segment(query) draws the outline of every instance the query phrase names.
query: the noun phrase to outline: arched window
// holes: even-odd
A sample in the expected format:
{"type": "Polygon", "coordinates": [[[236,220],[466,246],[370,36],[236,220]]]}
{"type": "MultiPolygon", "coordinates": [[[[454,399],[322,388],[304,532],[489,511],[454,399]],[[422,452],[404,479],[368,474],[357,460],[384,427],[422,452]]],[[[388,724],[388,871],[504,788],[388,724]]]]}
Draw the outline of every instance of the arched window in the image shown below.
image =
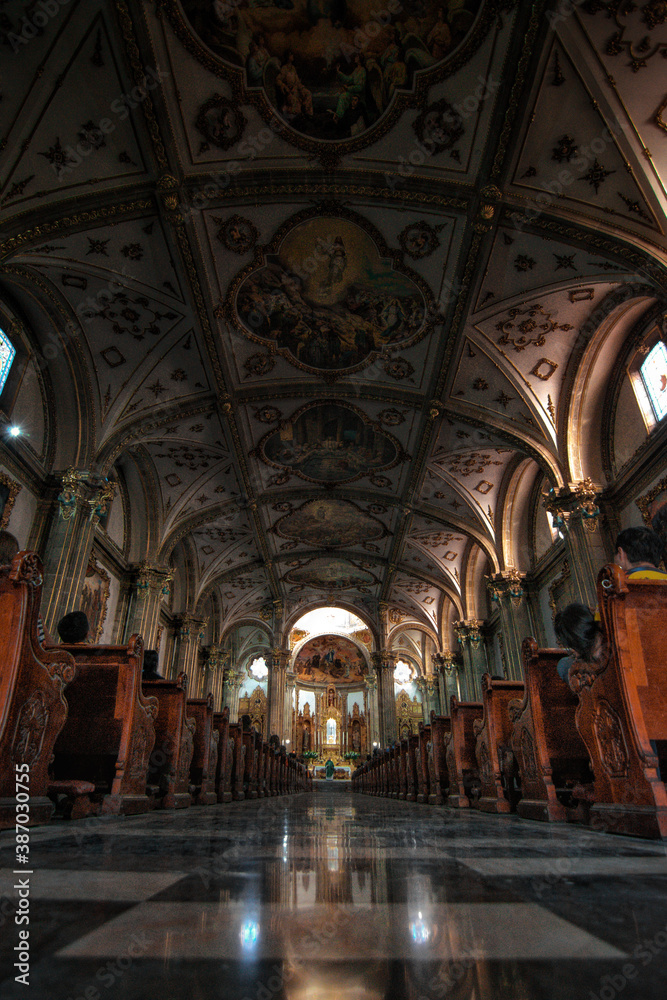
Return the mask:
{"type": "Polygon", "coordinates": [[[253,660],[248,669],[249,674],[257,680],[264,680],[268,675],[268,669],[266,665],[264,657],[258,657],[253,660]]]}
{"type": "Polygon", "coordinates": [[[410,681],[412,677],[412,670],[409,664],[402,660],[398,660],[395,667],[394,676],[395,682],[401,685],[407,685],[410,681]]]}
{"type": "Polygon", "coordinates": [[[13,362],[16,354],[16,350],[12,344],[9,338],[1,328],[0,331],[0,394],[2,393],[13,362]]]}
{"type": "Polygon", "coordinates": [[[651,349],[639,369],[642,381],[656,420],[660,422],[667,414],[667,345],[660,339],[651,349]]]}
{"type": "Polygon", "coordinates": [[[337,731],[337,725],[334,719],[331,718],[327,720],[326,726],[327,740],[327,744],[335,745],[337,741],[336,737],[337,731]]]}

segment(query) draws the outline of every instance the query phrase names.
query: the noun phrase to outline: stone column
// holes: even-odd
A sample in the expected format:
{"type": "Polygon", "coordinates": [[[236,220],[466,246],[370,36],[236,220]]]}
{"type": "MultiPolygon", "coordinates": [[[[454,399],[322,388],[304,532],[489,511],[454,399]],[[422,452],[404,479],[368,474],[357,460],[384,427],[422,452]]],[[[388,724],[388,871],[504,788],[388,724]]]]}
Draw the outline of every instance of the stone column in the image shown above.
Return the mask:
{"type": "Polygon", "coordinates": [[[130,609],[125,632],[126,638],[135,633],[142,635],[146,649],[156,648],[157,633],[159,625],[160,606],[164,598],[169,595],[173,572],[166,567],[158,567],[143,561],[134,568],[134,578],[131,585],[130,609]]]}
{"type": "Polygon", "coordinates": [[[198,656],[200,643],[208,620],[200,618],[189,612],[176,616],[177,630],[176,676],[183,671],[187,674],[187,687],[188,697],[194,697],[198,686],[198,656]]]}
{"type": "Polygon", "coordinates": [[[481,700],[481,677],[488,669],[485,649],[481,632],[483,622],[476,619],[458,621],[454,623],[454,629],[461,645],[464,667],[464,682],[461,686],[461,699],[469,701],[481,700]]]}
{"type": "Polygon", "coordinates": [[[210,681],[211,690],[213,695],[213,703],[214,711],[218,712],[222,711],[223,703],[223,688],[224,668],[229,657],[217,646],[214,645],[207,648],[208,656],[207,664],[210,681]]]}
{"type": "Polygon", "coordinates": [[[41,613],[46,629],[55,636],[57,623],[65,614],[80,608],[81,595],[92,548],[95,528],[114,495],[114,485],[98,473],[71,468],[57,477],[46,542],[43,553],[44,579],[41,613]]]}
{"type": "Polygon", "coordinates": [[[607,560],[604,544],[599,527],[600,509],[598,503],[598,490],[589,478],[581,482],[569,484],[556,491],[552,488],[544,497],[544,506],[552,515],[555,525],[564,535],[571,580],[572,600],[594,607],[597,602],[596,583],[599,570],[607,560]]]}
{"type": "Polygon", "coordinates": [[[269,736],[277,735],[282,742],[285,737],[284,724],[287,665],[290,655],[290,651],[277,648],[272,650],[270,659],[268,681],[268,698],[269,736]]]}
{"type": "Polygon", "coordinates": [[[238,722],[239,710],[239,693],[244,680],[244,673],[229,667],[224,675],[223,698],[223,707],[228,706],[230,711],[230,723],[234,723],[238,722]]]}
{"type": "Polygon", "coordinates": [[[525,637],[534,635],[535,630],[527,594],[526,579],[514,567],[494,576],[489,582],[488,586],[492,599],[499,606],[501,631],[503,636],[504,664],[509,680],[523,680],[523,672],[521,656],[521,646],[525,637]]]}
{"type": "Polygon", "coordinates": [[[449,651],[445,651],[441,654],[437,654],[434,658],[438,671],[438,677],[440,692],[441,714],[446,716],[450,715],[450,695],[455,695],[461,700],[461,690],[459,678],[459,666],[456,661],[455,654],[449,651]]]}
{"type": "Polygon", "coordinates": [[[378,687],[377,682],[377,675],[371,674],[364,679],[365,686],[367,691],[367,724],[368,752],[372,753],[374,742],[380,743],[379,730],[379,716],[377,691],[378,687]]]}
{"type": "Polygon", "coordinates": [[[422,696],[423,718],[425,724],[430,724],[430,714],[432,710],[440,715],[440,702],[437,677],[432,673],[428,673],[424,676],[421,676],[416,679],[416,684],[420,691],[422,696]]]}
{"type": "Polygon", "coordinates": [[[394,656],[386,650],[370,654],[377,677],[377,687],[379,726],[379,741],[382,748],[389,746],[397,739],[396,712],[396,707],[394,689],[394,656]]]}
{"type": "Polygon", "coordinates": [[[290,740],[289,752],[296,749],[293,722],[293,706],[297,675],[294,671],[286,670],[284,714],[283,727],[284,738],[290,740]]]}

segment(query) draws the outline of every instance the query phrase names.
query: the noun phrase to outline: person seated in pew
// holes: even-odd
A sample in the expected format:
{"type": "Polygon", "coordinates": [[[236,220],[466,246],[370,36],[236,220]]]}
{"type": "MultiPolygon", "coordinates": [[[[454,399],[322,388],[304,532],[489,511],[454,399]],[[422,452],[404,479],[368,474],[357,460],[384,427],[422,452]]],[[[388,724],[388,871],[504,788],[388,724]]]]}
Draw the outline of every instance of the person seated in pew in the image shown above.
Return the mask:
{"type": "Polygon", "coordinates": [[[165,678],[158,672],[158,651],[150,649],[144,651],[144,656],[142,674],[142,680],[161,680],[165,678]]]}
{"type": "Polygon", "coordinates": [[[616,538],[616,550],[613,561],[623,569],[631,580],[667,580],[667,572],[660,570],[659,566],[663,556],[663,545],[660,536],[653,530],[643,527],[625,529],[616,538]]]}
{"type": "Polygon", "coordinates": [[[90,628],[87,616],[83,611],[74,611],[67,614],[58,622],[57,629],[61,642],[68,644],[76,644],[89,642],[89,636],[90,628]]]}
{"type": "Polygon", "coordinates": [[[567,683],[570,668],[576,659],[589,662],[600,658],[604,650],[604,641],[600,621],[586,605],[575,602],[570,604],[556,615],[554,623],[555,634],[559,644],[569,651],[569,655],[558,661],[557,670],[562,680],[567,683]]]}

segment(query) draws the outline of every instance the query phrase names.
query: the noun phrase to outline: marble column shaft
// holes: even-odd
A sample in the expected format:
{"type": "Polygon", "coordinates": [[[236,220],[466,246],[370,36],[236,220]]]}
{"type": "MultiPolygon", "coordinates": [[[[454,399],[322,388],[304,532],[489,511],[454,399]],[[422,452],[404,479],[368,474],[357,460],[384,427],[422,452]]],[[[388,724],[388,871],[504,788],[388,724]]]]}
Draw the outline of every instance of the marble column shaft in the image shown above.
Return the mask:
{"type": "Polygon", "coordinates": [[[523,671],[521,649],[524,638],[535,634],[535,630],[525,578],[514,569],[495,575],[488,585],[493,599],[499,608],[501,629],[505,656],[505,667],[510,680],[523,680],[523,671]]]}
{"type": "Polygon", "coordinates": [[[224,675],[223,696],[223,707],[229,707],[230,716],[229,717],[230,723],[234,723],[238,722],[239,714],[240,689],[243,683],[244,677],[243,673],[232,668],[229,668],[224,675]]]}
{"type": "Polygon", "coordinates": [[[173,573],[168,568],[155,566],[142,562],[135,568],[136,576],[131,586],[131,605],[125,632],[127,638],[135,632],[143,636],[146,649],[155,648],[159,623],[160,604],[168,595],[173,573]]]}
{"type": "Polygon", "coordinates": [[[47,538],[43,553],[44,575],[41,614],[47,630],[55,635],[57,623],[65,614],[80,608],[81,596],[92,549],[95,528],[113,497],[114,485],[98,473],[70,468],[58,477],[55,494],[51,507],[47,538]]]}
{"type": "Polygon", "coordinates": [[[390,746],[396,739],[397,735],[396,712],[396,705],[394,689],[394,667],[393,656],[386,651],[371,654],[377,678],[377,689],[379,724],[379,742],[382,747],[390,746]]]}
{"type": "Polygon", "coordinates": [[[572,600],[593,607],[597,604],[596,586],[599,569],[608,560],[599,526],[600,513],[596,488],[589,479],[560,488],[558,492],[551,490],[544,498],[544,506],[552,515],[554,523],[564,535],[569,568],[572,600]]]}
{"type": "Polygon", "coordinates": [[[286,684],[287,665],[289,658],[289,650],[273,649],[271,655],[271,661],[269,665],[268,702],[269,728],[269,736],[277,735],[282,743],[285,736],[284,726],[285,710],[286,684]]]}

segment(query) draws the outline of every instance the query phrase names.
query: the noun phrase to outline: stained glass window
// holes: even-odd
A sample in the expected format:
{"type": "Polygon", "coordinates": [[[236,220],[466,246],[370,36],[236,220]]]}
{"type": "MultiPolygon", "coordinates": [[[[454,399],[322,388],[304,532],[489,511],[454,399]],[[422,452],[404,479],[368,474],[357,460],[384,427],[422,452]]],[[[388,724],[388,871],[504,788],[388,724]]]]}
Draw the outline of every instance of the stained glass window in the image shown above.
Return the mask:
{"type": "Polygon", "coordinates": [[[0,329],[0,393],[2,393],[12,364],[16,353],[16,351],[4,331],[0,329]]]}
{"type": "Polygon", "coordinates": [[[266,665],[264,657],[254,659],[249,668],[250,675],[259,680],[264,680],[268,674],[268,669],[266,665]]]}
{"type": "Polygon", "coordinates": [[[641,376],[657,420],[661,420],[667,413],[667,346],[660,340],[652,349],[641,366],[640,370],[641,376]]]}

